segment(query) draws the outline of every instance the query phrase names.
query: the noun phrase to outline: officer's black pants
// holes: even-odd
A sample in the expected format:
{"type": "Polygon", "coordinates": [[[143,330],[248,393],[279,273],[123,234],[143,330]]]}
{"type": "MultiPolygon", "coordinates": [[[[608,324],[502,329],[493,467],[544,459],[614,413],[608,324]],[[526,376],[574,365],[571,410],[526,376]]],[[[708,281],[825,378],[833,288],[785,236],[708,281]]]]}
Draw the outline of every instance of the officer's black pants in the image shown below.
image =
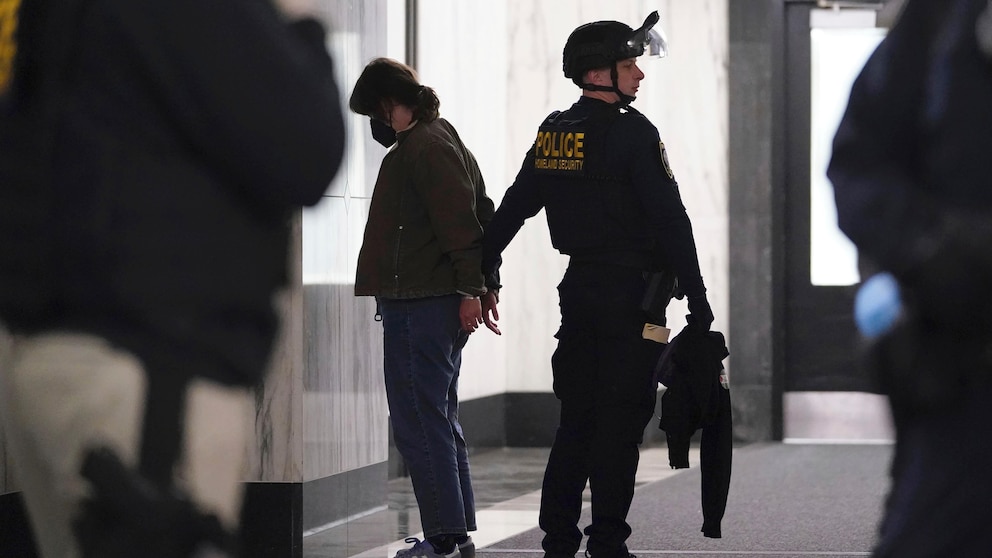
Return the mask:
{"type": "Polygon", "coordinates": [[[992,530],[988,527],[992,514],[992,466],[992,385],[987,376],[973,383],[961,399],[941,410],[924,412],[898,408],[894,415],[897,437],[892,472],[892,482],[878,544],[874,554],[876,558],[992,557],[992,530]]]}
{"type": "Polygon", "coordinates": [[[645,285],[642,273],[636,269],[598,264],[571,264],[559,288],[562,324],[557,336],[559,343],[552,360],[555,394],[561,402],[560,423],[548,462],[543,485],[539,526],[546,532],[542,545],[549,555],[573,556],[580,546],[582,537],[577,525],[581,511],[583,491],[588,480],[592,494],[592,522],[584,532],[590,537],[586,548],[594,558],[627,557],[625,541],[632,532],[625,519],[632,500],[641,439],[645,428],[653,413],[656,397],[653,369],[664,345],[640,338],[645,318],[639,308],[645,285]]]}

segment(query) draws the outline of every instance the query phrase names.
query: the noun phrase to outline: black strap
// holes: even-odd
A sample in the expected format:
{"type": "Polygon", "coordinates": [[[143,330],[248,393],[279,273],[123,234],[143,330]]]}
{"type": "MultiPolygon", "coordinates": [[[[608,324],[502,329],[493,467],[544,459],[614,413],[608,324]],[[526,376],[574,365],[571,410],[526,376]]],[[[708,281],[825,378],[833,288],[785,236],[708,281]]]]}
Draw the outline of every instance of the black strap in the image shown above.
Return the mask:
{"type": "Polygon", "coordinates": [[[183,431],[185,426],[186,396],[188,384],[180,375],[177,369],[169,369],[161,363],[146,363],[148,384],[145,403],[139,459],[139,471],[147,479],[161,489],[166,490],[171,489],[174,469],[182,450],[183,431]]]}

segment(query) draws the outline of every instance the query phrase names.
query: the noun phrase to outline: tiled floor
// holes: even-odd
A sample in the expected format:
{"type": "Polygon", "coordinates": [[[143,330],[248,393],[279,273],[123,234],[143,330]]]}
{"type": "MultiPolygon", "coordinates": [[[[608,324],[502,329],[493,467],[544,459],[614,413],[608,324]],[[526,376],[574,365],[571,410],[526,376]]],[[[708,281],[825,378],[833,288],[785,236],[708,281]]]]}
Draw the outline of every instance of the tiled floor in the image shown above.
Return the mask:
{"type": "MultiPolygon", "coordinates": [[[[477,507],[478,531],[471,534],[478,548],[491,544],[536,527],[542,478],[549,448],[502,448],[476,452],[470,456],[477,507]]],[[[392,558],[398,549],[410,546],[402,541],[409,536],[422,537],[419,517],[409,478],[390,480],[388,507],[318,532],[305,534],[303,558],[392,558]]],[[[637,481],[639,485],[679,473],[668,468],[667,451],[663,446],[642,448],[637,481]]]]}

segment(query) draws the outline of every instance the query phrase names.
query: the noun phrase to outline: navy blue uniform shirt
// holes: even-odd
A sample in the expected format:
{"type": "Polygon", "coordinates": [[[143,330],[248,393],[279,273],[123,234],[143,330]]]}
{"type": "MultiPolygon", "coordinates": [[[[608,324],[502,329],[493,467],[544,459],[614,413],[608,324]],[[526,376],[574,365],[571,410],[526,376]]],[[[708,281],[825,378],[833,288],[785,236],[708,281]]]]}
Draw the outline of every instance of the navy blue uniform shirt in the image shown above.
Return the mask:
{"type": "MultiPolygon", "coordinates": [[[[520,171],[505,195],[485,234],[483,268],[488,277],[499,265],[500,255],[526,220],[546,208],[554,244],[560,251],[574,257],[589,255],[569,249],[569,236],[582,235],[583,222],[557,222],[550,216],[562,206],[575,202],[560,190],[574,187],[580,180],[595,181],[598,187],[615,189],[617,196],[632,196],[627,205],[635,208],[631,219],[644,223],[636,233],[636,245],[617,247],[611,238],[603,238],[600,246],[583,245],[583,252],[619,253],[626,250],[660,254],[666,265],[676,272],[687,295],[694,296],[704,294],[690,221],[679,194],[678,186],[656,127],[638,111],[583,96],[567,110],[554,116],[554,122],[565,124],[559,129],[566,130],[570,122],[592,120],[601,123],[590,134],[603,137],[585,137],[581,143],[556,137],[549,146],[548,137],[540,132],[525,156],[520,171]],[[559,151],[571,172],[580,162],[563,156],[569,150],[586,157],[585,177],[572,180],[567,172],[556,174],[544,170],[552,165],[543,160],[559,151]]],[[[584,211],[599,211],[603,208],[587,207],[584,211]]]]}

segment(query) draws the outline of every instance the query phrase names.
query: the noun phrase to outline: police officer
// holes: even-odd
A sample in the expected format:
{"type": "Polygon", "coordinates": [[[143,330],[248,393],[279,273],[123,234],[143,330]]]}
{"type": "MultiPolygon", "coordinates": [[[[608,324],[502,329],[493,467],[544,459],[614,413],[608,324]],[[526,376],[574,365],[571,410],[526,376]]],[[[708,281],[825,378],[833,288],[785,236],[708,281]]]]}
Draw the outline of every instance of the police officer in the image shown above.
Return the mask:
{"type": "Polygon", "coordinates": [[[674,270],[688,299],[691,324],[707,331],[713,319],[699,269],[691,227],[656,127],[630,105],[644,76],[635,60],[648,49],[659,56],[665,52],[664,40],[653,28],[660,17],[654,11],[637,30],[617,21],[598,21],[575,28],[563,50],[563,73],[583,90],[580,99],[567,110],[552,112],[541,124],[519,172],[485,233],[483,269],[487,274],[499,266],[500,255],[526,220],[545,208],[553,246],[571,259],[559,288],[562,320],[553,357],[554,391],[561,404],[560,422],[544,477],[540,518],[546,557],[572,557],[580,547],[582,532],[577,528],[586,481],[592,489],[592,524],[586,528],[588,554],[594,558],[628,557],[625,542],[632,530],[625,520],[632,499],[642,433],[653,413],[656,391],[651,371],[665,345],[644,337],[646,317],[641,307],[650,271],[674,270]]]}
{"type": "Polygon", "coordinates": [[[870,58],[852,89],[847,109],[835,138],[828,174],[834,185],[839,225],[858,247],[859,253],[899,280],[904,315],[889,332],[877,340],[870,353],[891,404],[896,431],[892,481],[875,557],[992,556],[992,530],[988,529],[989,503],[992,499],[992,438],[989,434],[989,402],[992,398],[992,210],[992,185],[987,162],[992,148],[992,5],[986,0],[909,0],[896,24],[870,58]]]}

